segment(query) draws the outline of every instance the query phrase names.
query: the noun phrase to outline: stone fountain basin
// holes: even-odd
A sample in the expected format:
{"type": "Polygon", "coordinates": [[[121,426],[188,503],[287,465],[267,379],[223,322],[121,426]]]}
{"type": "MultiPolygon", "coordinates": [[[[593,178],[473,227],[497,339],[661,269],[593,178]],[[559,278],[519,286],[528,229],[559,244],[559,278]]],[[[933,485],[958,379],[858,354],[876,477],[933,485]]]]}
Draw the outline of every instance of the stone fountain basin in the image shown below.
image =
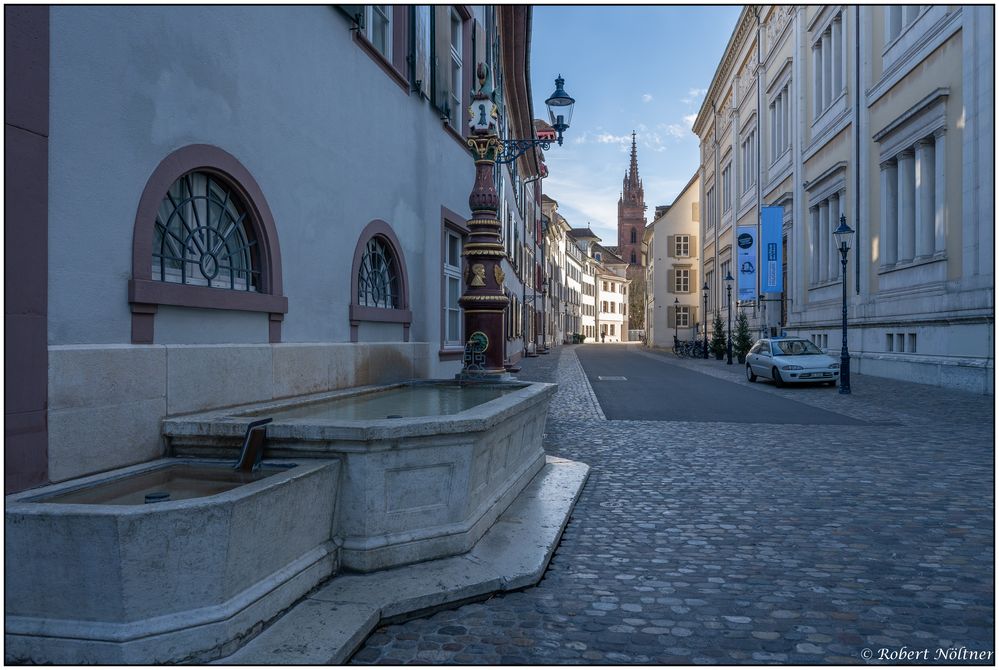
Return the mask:
{"type": "Polygon", "coordinates": [[[212,495],[147,504],[108,504],[53,502],[117,482],[183,463],[230,473],[233,461],[223,463],[189,459],[164,459],[6,496],[5,660],[65,664],[96,663],[161,663],[210,658],[293,603],[337,570],[334,520],[340,464],[330,460],[264,462],[273,475],[212,495]]]}
{"type": "Polygon", "coordinates": [[[267,458],[336,458],[342,462],[339,508],[339,528],[342,535],[341,564],[345,569],[366,572],[463,553],[470,549],[545,464],[542,440],[548,405],[556,384],[514,382],[491,385],[503,388],[501,396],[447,415],[372,419],[344,419],[329,415],[282,418],[281,413],[308,414],[306,410],[335,400],[368,400],[367,396],[409,387],[422,392],[432,386],[452,387],[453,381],[427,381],[349,389],[168,418],[163,422],[163,434],[174,455],[235,458],[244,431],[250,420],[273,415],[275,421],[267,427],[267,458]]]}

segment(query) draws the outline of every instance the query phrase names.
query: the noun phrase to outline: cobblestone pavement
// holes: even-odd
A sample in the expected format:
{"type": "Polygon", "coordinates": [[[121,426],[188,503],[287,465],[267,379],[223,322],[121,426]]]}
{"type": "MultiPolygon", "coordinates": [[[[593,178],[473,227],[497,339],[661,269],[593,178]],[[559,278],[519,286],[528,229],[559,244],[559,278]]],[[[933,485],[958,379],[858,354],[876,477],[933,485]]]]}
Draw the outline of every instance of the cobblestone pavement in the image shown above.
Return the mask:
{"type": "MultiPolygon", "coordinates": [[[[544,578],[534,587],[376,630],[351,660],[357,664],[560,664],[821,663],[976,662],[971,653],[994,651],[993,398],[855,374],[852,396],[841,396],[830,389],[754,387],[872,422],[862,426],[786,425],[601,420],[572,345],[547,355],[523,361],[520,378],[562,383],[548,419],[545,446],[548,453],[590,463],[592,472],[544,578]]],[[[677,361],[669,354],[644,354],[747,385],[740,368],[711,361],[677,361]]]]}

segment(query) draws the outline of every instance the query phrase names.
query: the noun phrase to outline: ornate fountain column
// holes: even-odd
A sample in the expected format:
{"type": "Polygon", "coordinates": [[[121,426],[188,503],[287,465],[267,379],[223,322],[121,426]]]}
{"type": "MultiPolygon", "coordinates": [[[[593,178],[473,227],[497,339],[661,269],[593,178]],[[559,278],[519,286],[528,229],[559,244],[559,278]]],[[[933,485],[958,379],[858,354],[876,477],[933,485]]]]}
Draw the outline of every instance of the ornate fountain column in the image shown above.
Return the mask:
{"type": "Polygon", "coordinates": [[[467,223],[470,232],[462,253],[465,259],[464,290],[458,302],[463,309],[466,347],[463,369],[460,377],[502,376],[507,374],[505,368],[504,311],[510,300],[504,294],[504,274],[501,264],[506,255],[501,236],[502,225],[497,216],[499,199],[495,186],[496,157],[503,149],[497,133],[498,110],[493,100],[491,84],[487,84],[488,68],[483,62],[477,68],[478,90],[472,97],[470,111],[470,129],[472,136],[467,141],[475,159],[476,178],[469,200],[472,217],[467,223]]]}

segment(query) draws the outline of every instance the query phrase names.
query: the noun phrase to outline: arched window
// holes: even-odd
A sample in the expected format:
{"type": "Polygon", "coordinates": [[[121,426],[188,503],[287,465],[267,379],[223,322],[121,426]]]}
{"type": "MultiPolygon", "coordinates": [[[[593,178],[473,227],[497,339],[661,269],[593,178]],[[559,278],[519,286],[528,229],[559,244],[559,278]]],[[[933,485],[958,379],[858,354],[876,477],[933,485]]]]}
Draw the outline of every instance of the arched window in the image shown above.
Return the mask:
{"type": "Polygon", "coordinates": [[[632,243],[636,243],[637,239],[637,233],[635,228],[632,228],[630,232],[630,242],[632,243]]]}
{"type": "Polygon", "coordinates": [[[357,303],[362,306],[395,309],[399,307],[399,272],[397,263],[390,244],[385,238],[376,235],[367,242],[362,257],[357,282],[358,286],[357,303]]]}
{"type": "Polygon", "coordinates": [[[630,257],[630,262],[633,264],[637,263],[636,256],[636,252],[632,251],[630,257]]]}
{"type": "Polygon", "coordinates": [[[360,235],[353,259],[351,278],[351,300],[349,313],[351,341],[357,343],[361,322],[401,323],[403,341],[409,341],[409,330],[413,315],[409,308],[407,274],[405,262],[399,241],[391,227],[385,221],[375,220],[366,226],[360,235]]]}
{"type": "Polygon", "coordinates": [[[281,341],[281,323],[287,310],[287,299],[282,294],[281,256],[276,227],[264,195],[249,171],[232,155],[212,145],[188,145],[166,156],[152,173],[140,198],[133,231],[132,277],[127,288],[132,314],[132,344],[154,343],[154,320],[159,305],[269,313],[268,332],[270,342],[281,341]]]}
{"type": "Polygon", "coordinates": [[[152,256],[152,278],[159,281],[236,290],[260,291],[259,262],[255,249],[256,241],[246,226],[246,207],[232,190],[205,171],[191,171],[175,181],[162,200],[155,222],[152,256]]]}

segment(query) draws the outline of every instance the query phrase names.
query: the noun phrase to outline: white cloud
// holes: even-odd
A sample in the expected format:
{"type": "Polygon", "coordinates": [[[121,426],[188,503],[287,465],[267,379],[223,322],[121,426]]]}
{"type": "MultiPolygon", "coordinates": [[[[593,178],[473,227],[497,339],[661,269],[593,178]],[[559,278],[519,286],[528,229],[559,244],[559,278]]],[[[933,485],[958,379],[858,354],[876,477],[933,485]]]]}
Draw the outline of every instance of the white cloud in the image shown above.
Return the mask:
{"type": "Polygon", "coordinates": [[[697,113],[693,114],[683,116],[683,121],[689,128],[693,128],[692,127],[697,117],[697,113]]]}
{"type": "Polygon", "coordinates": [[[706,94],[707,90],[706,88],[690,88],[685,98],[680,99],[682,102],[689,105],[694,103],[701,98],[706,94]]]}
{"type": "Polygon", "coordinates": [[[619,144],[624,145],[630,142],[631,138],[630,135],[616,135],[609,133],[602,133],[597,135],[595,139],[598,143],[611,144],[619,144]]]}
{"type": "Polygon", "coordinates": [[[642,99],[644,103],[648,103],[652,101],[653,97],[650,93],[646,93],[642,95],[642,99]]]}
{"type": "Polygon", "coordinates": [[[688,134],[683,127],[677,124],[669,124],[665,129],[666,133],[670,136],[679,139],[683,138],[688,134]]]}

